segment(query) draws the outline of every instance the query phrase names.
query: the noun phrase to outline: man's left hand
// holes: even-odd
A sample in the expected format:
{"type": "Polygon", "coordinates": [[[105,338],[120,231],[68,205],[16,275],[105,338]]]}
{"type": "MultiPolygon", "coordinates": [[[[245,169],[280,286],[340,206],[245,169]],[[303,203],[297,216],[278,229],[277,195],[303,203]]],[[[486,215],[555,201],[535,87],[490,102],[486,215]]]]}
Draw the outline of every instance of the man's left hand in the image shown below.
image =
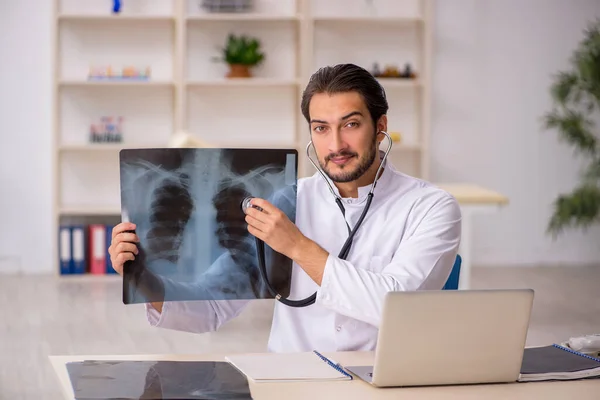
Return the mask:
{"type": "Polygon", "coordinates": [[[248,231],[276,251],[292,259],[294,258],[295,250],[301,246],[302,241],[306,239],[294,223],[292,223],[285,213],[266,200],[258,198],[253,198],[251,202],[253,206],[261,207],[262,211],[252,207],[247,207],[245,220],[248,224],[248,231]]]}

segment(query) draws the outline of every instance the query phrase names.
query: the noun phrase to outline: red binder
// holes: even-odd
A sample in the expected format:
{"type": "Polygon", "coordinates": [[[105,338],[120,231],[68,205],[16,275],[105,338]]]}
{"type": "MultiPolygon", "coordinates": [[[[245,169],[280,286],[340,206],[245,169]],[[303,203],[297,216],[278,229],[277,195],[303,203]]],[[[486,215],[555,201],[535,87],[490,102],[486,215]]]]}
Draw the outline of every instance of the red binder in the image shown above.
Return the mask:
{"type": "Polygon", "coordinates": [[[99,224],[91,224],[89,227],[89,258],[90,266],[89,270],[91,274],[105,274],[106,268],[106,230],[105,225],[99,224]]]}

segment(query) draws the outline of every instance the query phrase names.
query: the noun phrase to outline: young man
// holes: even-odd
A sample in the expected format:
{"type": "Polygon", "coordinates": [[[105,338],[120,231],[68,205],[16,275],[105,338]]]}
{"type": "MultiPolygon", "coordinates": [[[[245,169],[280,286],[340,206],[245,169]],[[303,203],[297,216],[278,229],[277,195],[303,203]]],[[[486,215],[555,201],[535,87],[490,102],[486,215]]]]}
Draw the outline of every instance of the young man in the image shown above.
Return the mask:
{"type": "MultiPolygon", "coordinates": [[[[379,145],[385,137],[388,105],[383,88],[369,72],[350,63],[320,69],[311,78],[303,94],[301,108],[310,128],[310,135],[319,163],[345,208],[344,218],[323,177],[319,174],[298,180],[296,224],[292,223],[280,209],[264,199],[255,199],[253,204],[264,210],[249,209],[246,218],[249,232],[265,242],[268,247],[294,260],[290,299],[300,299],[317,292],[316,302],[308,307],[295,308],[276,302],[268,348],[275,352],[310,351],[316,348],[323,351],[375,350],[385,292],[396,291],[441,289],[447,280],[457,254],[461,233],[461,215],[459,206],[452,196],[426,182],[398,172],[390,162],[386,162],[378,180],[370,210],[354,239],[352,248],[346,260],[340,259],[337,255],[348,236],[348,225],[352,228],[360,217],[368,194],[382,160],[379,145]]],[[[239,314],[246,301],[228,301],[168,302],[147,305],[148,319],[153,326],[200,333],[217,329],[220,325],[239,314]]],[[[113,239],[109,250],[114,268],[122,274],[123,262],[135,259],[137,235],[123,232],[135,228],[132,224],[122,223],[113,230],[113,239]]]]}

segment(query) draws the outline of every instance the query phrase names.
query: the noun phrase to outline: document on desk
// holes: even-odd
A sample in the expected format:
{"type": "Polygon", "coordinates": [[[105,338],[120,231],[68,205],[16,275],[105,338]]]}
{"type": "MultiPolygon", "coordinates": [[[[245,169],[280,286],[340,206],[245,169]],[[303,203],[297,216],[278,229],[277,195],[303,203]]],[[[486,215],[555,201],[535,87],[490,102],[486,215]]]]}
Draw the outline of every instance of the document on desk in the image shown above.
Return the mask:
{"type": "Polygon", "coordinates": [[[254,382],[279,382],[352,380],[352,375],[347,372],[339,364],[315,351],[316,352],[248,354],[227,356],[226,360],[239,370],[254,382]]]}

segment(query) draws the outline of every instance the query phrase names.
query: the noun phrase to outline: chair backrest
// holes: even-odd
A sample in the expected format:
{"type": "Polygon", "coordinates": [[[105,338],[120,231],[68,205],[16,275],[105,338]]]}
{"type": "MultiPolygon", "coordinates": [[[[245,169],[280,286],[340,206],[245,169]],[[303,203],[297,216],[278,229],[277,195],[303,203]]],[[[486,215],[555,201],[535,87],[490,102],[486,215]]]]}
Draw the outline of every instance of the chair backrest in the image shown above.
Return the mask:
{"type": "Polygon", "coordinates": [[[449,277],[444,286],[442,290],[458,290],[459,284],[460,272],[462,259],[460,255],[457,255],[456,259],[449,277]]]}

